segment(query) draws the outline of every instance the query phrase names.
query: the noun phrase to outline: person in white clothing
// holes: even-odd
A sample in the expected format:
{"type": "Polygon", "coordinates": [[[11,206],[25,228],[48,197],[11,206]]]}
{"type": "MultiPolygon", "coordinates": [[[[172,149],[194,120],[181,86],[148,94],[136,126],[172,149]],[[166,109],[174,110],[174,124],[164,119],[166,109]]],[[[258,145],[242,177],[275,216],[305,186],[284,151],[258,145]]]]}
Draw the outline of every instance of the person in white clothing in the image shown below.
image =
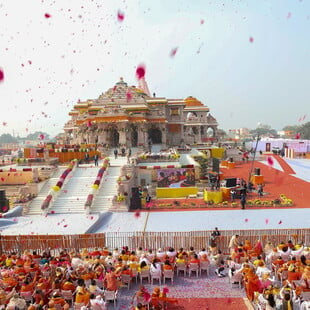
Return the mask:
{"type": "Polygon", "coordinates": [[[93,310],[107,310],[106,303],[100,295],[95,296],[94,294],[91,294],[90,298],[90,302],[91,308],[93,310]]]}
{"type": "Polygon", "coordinates": [[[162,261],[163,261],[166,254],[161,248],[159,248],[156,254],[157,257],[162,261]]]}

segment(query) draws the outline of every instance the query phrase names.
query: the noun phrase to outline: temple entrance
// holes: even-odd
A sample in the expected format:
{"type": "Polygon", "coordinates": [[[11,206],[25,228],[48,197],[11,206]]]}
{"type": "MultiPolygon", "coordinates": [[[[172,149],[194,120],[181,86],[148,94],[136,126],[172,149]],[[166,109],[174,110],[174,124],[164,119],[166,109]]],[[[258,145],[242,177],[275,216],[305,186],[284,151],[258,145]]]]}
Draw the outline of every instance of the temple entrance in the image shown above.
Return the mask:
{"type": "Polygon", "coordinates": [[[132,126],[131,129],[131,146],[133,147],[137,147],[138,143],[138,133],[137,128],[136,126],[132,126]]]}
{"type": "Polygon", "coordinates": [[[109,138],[110,144],[110,146],[113,147],[118,147],[119,145],[119,134],[116,128],[112,128],[112,131],[111,129],[109,138]]]}
{"type": "Polygon", "coordinates": [[[207,135],[208,138],[213,138],[215,136],[215,132],[213,128],[212,127],[208,127],[207,132],[206,131],[207,135]]]}
{"type": "Polygon", "coordinates": [[[160,130],[157,128],[152,128],[148,130],[148,137],[152,142],[154,144],[161,144],[162,142],[162,134],[161,130],[160,130]]]}

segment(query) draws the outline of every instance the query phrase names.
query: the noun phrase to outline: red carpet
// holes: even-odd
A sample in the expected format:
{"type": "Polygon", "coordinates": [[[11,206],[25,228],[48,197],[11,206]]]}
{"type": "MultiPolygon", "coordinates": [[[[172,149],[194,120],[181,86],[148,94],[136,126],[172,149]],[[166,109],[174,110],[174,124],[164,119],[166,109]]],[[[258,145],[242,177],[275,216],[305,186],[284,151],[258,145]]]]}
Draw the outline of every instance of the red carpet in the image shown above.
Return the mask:
{"type": "MultiPolygon", "coordinates": [[[[254,168],[260,168],[261,173],[264,177],[265,186],[264,190],[267,194],[262,197],[258,197],[256,193],[249,195],[248,199],[254,199],[259,198],[262,200],[273,200],[280,197],[281,194],[285,194],[287,198],[292,199],[294,204],[291,208],[306,208],[310,207],[308,203],[310,200],[309,182],[297,178],[289,174],[295,174],[294,170],[279,156],[275,155],[275,159],[279,162],[283,170],[283,172],[268,166],[259,162],[254,162],[254,168]]],[[[145,209],[149,211],[173,211],[196,210],[231,210],[236,209],[229,206],[225,207],[221,206],[207,206],[202,199],[155,199],[152,203],[151,209],[145,209]],[[173,204],[172,208],[158,207],[155,205],[166,204],[168,203],[173,204]],[[174,205],[175,201],[179,201],[180,205],[174,205]],[[179,207],[185,203],[189,207],[179,207]],[[190,203],[195,203],[197,207],[192,207],[190,203]]],[[[232,177],[242,178],[248,182],[249,172],[251,168],[251,162],[245,163],[239,162],[241,163],[236,163],[236,167],[233,169],[221,168],[225,178],[234,178],[232,177]]],[[[250,209],[268,209],[272,207],[261,206],[255,207],[254,206],[250,209]]],[[[276,208],[289,208],[280,206],[276,208]]]]}
{"type": "Polygon", "coordinates": [[[168,310],[246,310],[249,308],[245,304],[242,298],[182,298],[178,300],[178,304],[174,305],[168,305],[168,310]]]}
{"type": "MultiPolygon", "coordinates": [[[[283,172],[273,168],[265,165],[259,162],[255,162],[254,165],[255,168],[260,168],[261,172],[261,175],[263,175],[265,184],[264,191],[268,193],[267,195],[264,195],[263,199],[270,200],[277,198],[279,198],[280,194],[284,194],[288,198],[293,200],[294,206],[292,207],[305,208],[309,207],[310,195],[309,186],[309,182],[299,179],[289,174],[291,173],[295,173],[291,168],[286,166],[286,162],[281,158],[279,161],[284,171],[283,172]]],[[[222,169],[223,172],[226,178],[233,177],[239,177],[243,178],[247,181],[248,180],[251,163],[243,163],[237,164],[235,169],[222,169]]],[[[278,160],[278,156],[276,159],[278,160]]]]}
{"type": "Polygon", "coordinates": [[[286,174],[295,174],[295,172],[290,166],[281,156],[277,155],[273,155],[273,156],[278,162],[281,166],[281,167],[286,174]]]}

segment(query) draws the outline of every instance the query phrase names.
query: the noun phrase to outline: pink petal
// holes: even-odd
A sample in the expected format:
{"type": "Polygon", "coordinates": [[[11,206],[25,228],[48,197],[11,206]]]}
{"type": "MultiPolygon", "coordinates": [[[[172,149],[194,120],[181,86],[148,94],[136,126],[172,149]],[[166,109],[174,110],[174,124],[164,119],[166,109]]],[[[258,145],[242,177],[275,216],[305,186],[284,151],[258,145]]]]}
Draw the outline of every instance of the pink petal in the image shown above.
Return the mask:
{"type": "Polygon", "coordinates": [[[141,64],[137,67],[136,72],[136,76],[138,80],[142,79],[145,75],[145,66],[142,64],[141,64]]]}
{"type": "Polygon", "coordinates": [[[3,122],[2,125],[5,126],[7,125],[7,122],[3,122]]]}
{"type": "Polygon", "coordinates": [[[132,94],[130,90],[128,90],[126,94],[127,101],[130,101],[132,98],[132,94]]]}
{"type": "Polygon", "coordinates": [[[51,17],[52,16],[48,13],[45,13],[44,15],[46,19],[47,17],[47,19],[51,17]]]}
{"type": "Polygon", "coordinates": [[[273,158],[270,156],[269,157],[268,155],[267,160],[269,166],[273,166],[274,164],[273,158]]]}
{"type": "Polygon", "coordinates": [[[134,214],[135,217],[138,218],[140,217],[140,211],[136,211],[134,214]]]}
{"type": "Polygon", "coordinates": [[[93,220],[94,218],[94,216],[91,216],[90,219],[93,220]]]}
{"type": "Polygon", "coordinates": [[[119,22],[122,22],[123,21],[125,16],[124,13],[119,10],[118,10],[117,14],[117,18],[119,22]]]}
{"type": "Polygon", "coordinates": [[[292,16],[291,12],[288,12],[287,19],[288,19],[292,16]]]}
{"type": "Polygon", "coordinates": [[[55,211],[53,210],[49,213],[54,214],[55,214],[55,211]]]}
{"type": "Polygon", "coordinates": [[[87,127],[91,127],[92,126],[92,122],[90,121],[87,122],[87,127]]]}
{"type": "Polygon", "coordinates": [[[268,224],[269,223],[269,219],[265,219],[265,223],[268,224]]]}
{"type": "Polygon", "coordinates": [[[174,57],[176,55],[178,48],[178,47],[174,48],[173,48],[170,53],[170,57],[174,57]]]}
{"type": "Polygon", "coordinates": [[[253,43],[254,42],[254,38],[252,37],[250,37],[249,40],[250,43],[253,43]]]}
{"type": "Polygon", "coordinates": [[[4,80],[4,73],[2,68],[0,68],[0,82],[4,80]]]}
{"type": "Polygon", "coordinates": [[[201,25],[204,24],[205,20],[204,22],[204,19],[201,19],[200,22],[201,25]]]}
{"type": "Polygon", "coordinates": [[[66,225],[62,226],[66,228],[67,227],[68,227],[67,223],[66,225]]]}
{"type": "Polygon", "coordinates": [[[246,222],[250,221],[246,218],[245,221],[246,222]]]}
{"type": "Polygon", "coordinates": [[[283,223],[282,222],[281,219],[278,223],[279,225],[283,223]]]}

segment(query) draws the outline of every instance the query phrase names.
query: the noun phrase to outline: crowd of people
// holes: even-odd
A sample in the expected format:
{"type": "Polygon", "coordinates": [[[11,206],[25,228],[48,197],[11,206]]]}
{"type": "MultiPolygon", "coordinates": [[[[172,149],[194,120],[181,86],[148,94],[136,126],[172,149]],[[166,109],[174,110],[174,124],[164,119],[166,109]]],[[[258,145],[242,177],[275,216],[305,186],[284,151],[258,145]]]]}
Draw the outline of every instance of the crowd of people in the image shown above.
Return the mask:
{"type": "MultiPolygon", "coordinates": [[[[218,239],[222,236],[217,227],[212,233],[210,237],[211,242],[208,248],[196,249],[192,247],[185,249],[181,248],[177,250],[173,248],[151,250],[144,250],[140,248],[130,251],[126,245],[121,249],[111,250],[107,248],[69,252],[65,250],[60,251],[59,255],[53,257],[48,249],[40,255],[36,252],[25,251],[22,255],[15,253],[3,254],[0,259],[1,270],[0,287],[0,302],[2,309],[28,309],[33,310],[40,309],[59,310],[72,308],[102,310],[107,308],[106,296],[107,292],[117,293],[120,288],[129,283],[123,279],[137,280],[139,274],[147,272],[149,276],[161,279],[167,271],[178,272],[182,265],[185,275],[190,270],[191,266],[196,266],[200,270],[207,265],[207,275],[212,270],[213,276],[229,278],[231,283],[237,283],[243,287],[249,300],[255,304],[258,309],[307,309],[310,290],[310,249],[301,244],[294,244],[290,241],[274,245],[270,242],[263,244],[259,239],[253,246],[249,240],[236,235],[232,236],[229,245],[229,255],[224,255],[218,247],[218,239]]],[[[142,284],[140,288],[132,297],[132,309],[161,309],[171,303],[177,303],[176,299],[168,296],[169,288],[155,287],[151,294],[142,284]]]]}
{"type": "Polygon", "coordinates": [[[248,299],[254,303],[258,309],[282,309],[303,310],[310,306],[310,249],[304,246],[302,242],[295,244],[290,240],[277,244],[273,244],[270,240],[263,246],[262,242],[258,239],[253,246],[250,241],[246,239],[241,243],[239,235],[233,235],[229,243],[230,255],[227,260],[227,273],[232,283],[243,283],[248,299]]]}

